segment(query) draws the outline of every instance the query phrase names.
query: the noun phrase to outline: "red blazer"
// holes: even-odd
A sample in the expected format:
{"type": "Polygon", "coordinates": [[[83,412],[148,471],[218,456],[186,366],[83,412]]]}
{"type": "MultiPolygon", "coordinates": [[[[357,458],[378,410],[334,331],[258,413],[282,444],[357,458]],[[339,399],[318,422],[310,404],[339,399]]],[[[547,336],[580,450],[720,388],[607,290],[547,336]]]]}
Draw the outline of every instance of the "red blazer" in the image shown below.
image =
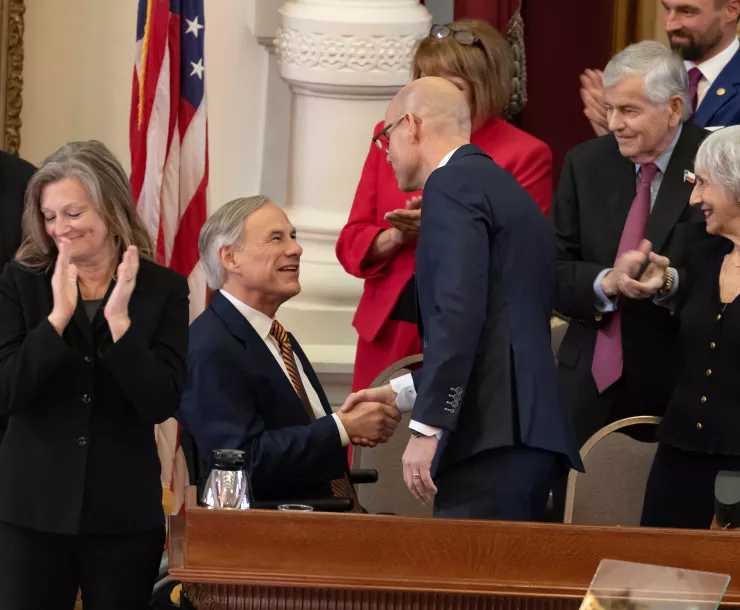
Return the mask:
{"type": "MultiPolygon", "coordinates": [[[[365,280],[364,290],[352,324],[362,339],[372,342],[388,319],[404,287],[414,273],[415,240],[404,245],[390,259],[374,264],[367,264],[363,262],[377,234],[391,226],[383,217],[387,212],[404,207],[409,198],[422,192],[404,193],[398,188],[396,178],[384,154],[373,144],[366,159],[347,224],[341,231],[336,248],[337,258],[347,272],[365,280]]],[[[546,215],[549,211],[552,194],[552,155],[548,145],[502,120],[492,119],[472,135],[471,141],[492,157],[494,161],[511,173],[536,201],[546,215]]],[[[382,122],[375,126],[375,134],[384,127],[382,122]]]]}

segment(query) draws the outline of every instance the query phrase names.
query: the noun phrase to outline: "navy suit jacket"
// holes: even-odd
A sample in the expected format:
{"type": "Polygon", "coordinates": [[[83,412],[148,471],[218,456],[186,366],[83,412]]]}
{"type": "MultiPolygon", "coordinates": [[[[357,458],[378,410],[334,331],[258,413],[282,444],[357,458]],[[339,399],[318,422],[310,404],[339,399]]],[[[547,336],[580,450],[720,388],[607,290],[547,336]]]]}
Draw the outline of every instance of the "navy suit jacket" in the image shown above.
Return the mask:
{"type": "Polygon", "coordinates": [[[701,127],[724,127],[740,124],[740,52],[739,50],[725,67],[707,92],[694,117],[694,123],[701,127]]]}
{"type": "Polygon", "coordinates": [[[328,416],[311,421],[290,381],[262,339],[247,320],[220,292],[215,292],[209,306],[191,325],[188,359],[188,378],[177,417],[193,436],[200,460],[209,461],[212,449],[244,449],[255,499],[260,501],[325,497],[331,496],[330,480],[343,476],[347,469],[347,458],[328,402],[315,373],[294,337],[290,335],[292,345],[328,416]]]}
{"type": "Polygon", "coordinates": [[[566,455],[573,467],[582,468],[578,450],[561,398],[551,346],[550,323],[554,294],[554,268],[555,246],[552,228],[535,202],[508,172],[499,166],[478,147],[468,143],[456,151],[446,165],[431,173],[423,192],[424,215],[416,255],[416,269],[423,334],[424,367],[414,374],[417,396],[411,419],[445,430],[435,461],[436,471],[486,450],[521,445],[566,455]]]}

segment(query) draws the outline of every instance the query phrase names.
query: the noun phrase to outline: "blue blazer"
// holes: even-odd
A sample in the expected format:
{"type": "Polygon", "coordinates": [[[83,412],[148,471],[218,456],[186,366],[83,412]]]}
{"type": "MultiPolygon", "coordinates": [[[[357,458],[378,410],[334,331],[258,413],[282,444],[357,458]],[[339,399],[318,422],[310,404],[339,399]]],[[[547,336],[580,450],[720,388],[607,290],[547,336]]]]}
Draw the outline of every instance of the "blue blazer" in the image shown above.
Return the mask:
{"type": "Polygon", "coordinates": [[[476,146],[469,143],[456,151],[445,167],[433,171],[424,188],[424,216],[416,254],[416,269],[423,338],[424,367],[414,374],[417,396],[411,419],[445,430],[436,458],[436,472],[485,450],[520,445],[547,450],[565,456],[574,468],[583,468],[573,433],[561,399],[554,359],[551,349],[550,320],[553,307],[555,242],[551,226],[535,202],[514,178],[476,146]]]}
{"type": "MultiPolygon", "coordinates": [[[[177,417],[194,437],[200,459],[209,460],[212,449],[228,448],[246,450],[248,470],[255,498],[259,501],[324,497],[331,496],[330,480],[343,476],[347,469],[347,458],[334,419],[327,416],[311,422],[292,384],[263,341],[248,321],[220,292],[215,292],[209,306],[191,325],[188,358],[188,376],[177,417]]],[[[311,384],[316,391],[328,416],[331,408],[314,371],[294,337],[289,335],[294,350],[311,384]]]]}
{"type": "Polygon", "coordinates": [[[738,51],[724,68],[707,93],[694,116],[694,123],[701,127],[724,127],[740,124],[740,51],[738,51]]]}

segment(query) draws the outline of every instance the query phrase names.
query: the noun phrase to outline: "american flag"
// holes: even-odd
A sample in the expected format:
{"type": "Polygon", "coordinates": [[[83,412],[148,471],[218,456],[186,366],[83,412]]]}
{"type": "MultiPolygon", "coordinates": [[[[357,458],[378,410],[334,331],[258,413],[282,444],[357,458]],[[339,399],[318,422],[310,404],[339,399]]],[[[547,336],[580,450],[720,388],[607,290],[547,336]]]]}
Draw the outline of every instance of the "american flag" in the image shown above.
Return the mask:
{"type": "MultiPolygon", "coordinates": [[[[139,213],[155,243],[157,261],[189,278],[191,320],[201,312],[206,302],[205,284],[197,248],[198,236],[207,214],[208,154],[206,105],[204,82],[204,0],[139,0],[136,43],[136,61],[134,73],[130,121],[131,183],[139,213]]],[[[183,493],[187,483],[187,470],[179,442],[177,421],[171,419],[156,428],[157,443],[162,466],[162,479],[165,503],[173,514],[178,512],[184,500],[183,493]]]]}

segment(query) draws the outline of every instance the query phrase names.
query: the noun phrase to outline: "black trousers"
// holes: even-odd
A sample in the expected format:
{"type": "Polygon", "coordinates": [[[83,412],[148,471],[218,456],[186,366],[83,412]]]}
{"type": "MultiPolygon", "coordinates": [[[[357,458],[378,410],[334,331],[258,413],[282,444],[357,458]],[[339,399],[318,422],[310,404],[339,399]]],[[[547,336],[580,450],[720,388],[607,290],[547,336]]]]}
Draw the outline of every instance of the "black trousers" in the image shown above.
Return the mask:
{"type": "Polygon", "coordinates": [[[740,456],[712,454],[687,451],[660,443],[647,482],[641,521],[641,526],[656,527],[698,529],[709,529],[714,516],[714,486],[717,473],[721,470],[729,470],[740,471],[740,456]]]}
{"type": "Polygon", "coordinates": [[[35,531],[0,522],[0,599],[3,610],[70,610],[74,607],[78,586],[81,590],[85,610],[145,610],[151,598],[165,544],[165,529],[116,535],[61,535],[35,531]]]}
{"type": "Polygon", "coordinates": [[[544,521],[548,496],[553,483],[564,468],[564,456],[549,451],[521,446],[515,446],[484,451],[443,470],[434,478],[438,491],[434,501],[434,516],[444,518],[480,519],[521,521],[544,521]]]}

